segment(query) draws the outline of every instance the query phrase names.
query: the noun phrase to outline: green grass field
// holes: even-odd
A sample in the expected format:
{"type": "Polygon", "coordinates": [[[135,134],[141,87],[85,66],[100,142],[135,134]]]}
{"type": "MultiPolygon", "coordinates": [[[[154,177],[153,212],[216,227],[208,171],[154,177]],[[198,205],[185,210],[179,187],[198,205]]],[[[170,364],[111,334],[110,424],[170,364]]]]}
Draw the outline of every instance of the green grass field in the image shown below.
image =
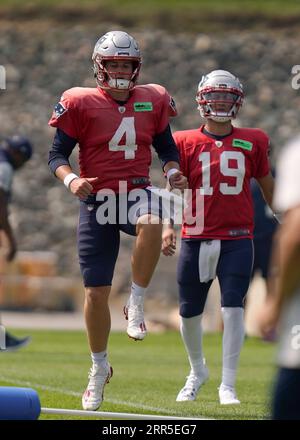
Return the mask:
{"type": "MultiPolygon", "coordinates": [[[[221,407],[218,402],[218,387],[220,382],[221,368],[221,335],[205,335],[204,340],[205,354],[210,373],[210,380],[204,385],[195,402],[175,403],[177,393],[182,386],[189,369],[179,332],[167,332],[162,334],[151,334],[142,342],[134,342],[123,333],[112,333],[110,339],[110,361],[114,369],[114,376],[105,389],[105,401],[101,407],[101,411],[188,417],[201,417],[217,419],[263,419],[268,417],[268,398],[274,370],[273,364],[274,352],[274,345],[252,338],[246,339],[241,358],[237,387],[238,396],[243,403],[238,406],[221,407]]],[[[18,352],[0,354],[0,386],[10,386],[31,387],[38,391],[42,407],[81,409],[81,395],[87,383],[87,374],[90,367],[90,360],[84,332],[38,331],[30,331],[33,339],[29,346],[18,352]]],[[[14,334],[21,335],[28,332],[17,330],[14,334]]],[[[57,417],[43,415],[41,419],[57,417]]]]}

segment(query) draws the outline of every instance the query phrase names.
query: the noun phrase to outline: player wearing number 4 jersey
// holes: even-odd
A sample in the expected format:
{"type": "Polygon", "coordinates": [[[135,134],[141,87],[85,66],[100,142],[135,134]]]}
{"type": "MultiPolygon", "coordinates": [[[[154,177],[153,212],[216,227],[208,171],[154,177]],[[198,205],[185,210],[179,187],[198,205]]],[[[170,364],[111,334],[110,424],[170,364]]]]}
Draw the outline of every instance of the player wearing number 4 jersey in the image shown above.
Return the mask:
{"type": "MultiPolygon", "coordinates": [[[[253,244],[252,246],[254,216],[250,188],[250,180],[253,176],[258,181],[267,202],[271,205],[273,186],[268,157],[269,143],[267,135],[259,129],[237,128],[232,125],[231,121],[236,115],[243,102],[243,89],[238,79],[227,71],[216,70],[203,77],[199,85],[196,99],[201,116],[205,118],[205,124],[198,129],[176,132],[174,136],[181,157],[181,169],[188,179],[188,184],[192,191],[193,213],[197,212],[197,192],[203,197],[204,207],[204,225],[201,231],[185,221],[182,228],[182,240],[178,268],[179,293],[182,337],[188,354],[191,370],[186,383],[177,396],[177,401],[194,400],[201,386],[208,378],[208,371],[203,357],[201,319],[208,292],[213,280],[217,276],[220,284],[222,312],[224,325],[223,342],[223,361],[222,380],[219,390],[220,404],[240,404],[235,391],[235,385],[238,360],[244,337],[243,304],[250,280],[253,261],[253,244]]],[[[175,247],[175,232],[170,225],[163,235],[163,254],[173,255],[175,247]]]]}
{"type": "Polygon", "coordinates": [[[78,234],[79,259],[85,287],[85,319],[93,364],[89,376],[89,382],[82,399],[83,409],[95,410],[102,404],[104,387],[112,375],[112,370],[107,359],[107,345],[110,329],[110,316],[108,301],[114,269],[119,249],[120,231],[137,236],[132,258],[132,283],[131,294],[125,312],[128,322],[127,334],[133,339],[142,340],[146,334],[143,312],[143,298],[159,257],[161,244],[161,226],[159,203],[151,203],[151,189],[149,171],[151,163],[151,143],[155,148],[171,186],[183,190],[186,185],[186,179],[179,170],[179,157],[169,126],[169,117],[177,115],[174,103],[165,88],[156,84],[136,86],[141,64],[141,57],[137,42],[125,32],[113,31],[106,34],[97,41],[93,54],[94,72],[97,82],[97,88],[74,88],[64,92],[54,111],[49,124],[57,129],[49,158],[49,167],[81,201],[78,234]],[[68,159],[77,142],[79,146],[80,178],[73,173],[68,159]],[[134,205],[135,214],[129,218],[129,214],[134,205]],[[105,216],[107,209],[111,215],[105,216]]]}

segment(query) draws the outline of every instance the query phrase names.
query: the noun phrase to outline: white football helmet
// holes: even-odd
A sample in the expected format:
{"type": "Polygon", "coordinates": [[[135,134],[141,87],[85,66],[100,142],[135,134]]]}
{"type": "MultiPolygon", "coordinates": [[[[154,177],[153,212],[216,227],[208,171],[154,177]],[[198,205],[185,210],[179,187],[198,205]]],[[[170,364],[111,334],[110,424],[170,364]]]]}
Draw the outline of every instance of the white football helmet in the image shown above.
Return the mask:
{"type": "Polygon", "coordinates": [[[101,37],[96,44],[93,53],[92,58],[94,65],[94,73],[98,86],[104,89],[117,90],[129,90],[133,88],[137,81],[141,65],[141,57],[138,45],[135,39],[124,31],[110,31],[101,37]],[[128,79],[122,78],[116,78],[115,72],[113,76],[106,68],[106,62],[109,61],[123,61],[121,60],[132,61],[133,65],[133,72],[128,79]]]}
{"type": "Polygon", "coordinates": [[[198,109],[202,117],[211,119],[217,122],[226,122],[235,118],[239,110],[242,105],[244,96],[243,87],[238,78],[229,72],[224,70],[215,70],[206,75],[203,76],[198,86],[198,91],[196,96],[196,100],[198,104],[198,109]]]}

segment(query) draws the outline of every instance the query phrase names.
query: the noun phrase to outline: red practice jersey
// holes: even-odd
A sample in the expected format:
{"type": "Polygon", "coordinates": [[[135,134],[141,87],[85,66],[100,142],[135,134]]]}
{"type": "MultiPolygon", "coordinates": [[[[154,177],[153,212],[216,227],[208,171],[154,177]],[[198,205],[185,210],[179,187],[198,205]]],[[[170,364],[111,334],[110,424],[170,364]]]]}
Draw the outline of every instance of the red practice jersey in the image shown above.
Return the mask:
{"type": "Polygon", "coordinates": [[[127,181],[128,190],[135,188],[147,186],[150,182],[149,177],[149,170],[151,163],[151,145],[154,136],[164,131],[169,123],[169,117],[177,115],[174,102],[164,87],[154,84],[135,86],[126,103],[120,104],[101,88],[73,88],[64,92],[59,103],[56,107],[51,119],[49,125],[60,129],[79,142],[79,154],[80,178],[99,177],[93,189],[94,194],[101,189],[107,188],[117,192],[119,188],[119,181],[127,181]]]}
{"type": "Polygon", "coordinates": [[[188,179],[189,188],[193,190],[192,199],[192,211],[194,218],[197,211],[196,200],[196,189],[203,197],[203,209],[198,210],[204,219],[204,230],[198,234],[196,228],[192,234],[191,221],[183,221],[182,238],[222,239],[221,240],[240,238],[253,238],[254,220],[254,215],[250,184],[250,178],[261,178],[267,175],[270,170],[268,154],[269,150],[269,138],[261,129],[241,128],[233,127],[232,133],[221,140],[216,140],[202,132],[204,125],[199,129],[179,131],[174,134],[174,138],[180,153],[181,161],[181,170],[188,179]]]}

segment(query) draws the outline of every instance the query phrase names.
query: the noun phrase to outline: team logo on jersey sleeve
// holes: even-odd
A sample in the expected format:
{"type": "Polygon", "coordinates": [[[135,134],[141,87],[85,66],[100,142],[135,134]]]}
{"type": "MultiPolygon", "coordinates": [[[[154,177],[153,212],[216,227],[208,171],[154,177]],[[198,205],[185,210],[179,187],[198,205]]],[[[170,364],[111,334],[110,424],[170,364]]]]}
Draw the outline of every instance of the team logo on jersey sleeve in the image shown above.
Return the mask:
{"type": "Polygon", "coordinates": [[[137,112],[151,111],[153,110],[153,106],[152,102],[135,102],[134,105],[134,111],[137,112]]]}
{"type": "Polygon", "coordinates": [[[67,112],[68,108],[67,110],[61,102],[59,102],[54,108],[54,112],[57,119],[61,116],[66,112],[67,112]]]}

